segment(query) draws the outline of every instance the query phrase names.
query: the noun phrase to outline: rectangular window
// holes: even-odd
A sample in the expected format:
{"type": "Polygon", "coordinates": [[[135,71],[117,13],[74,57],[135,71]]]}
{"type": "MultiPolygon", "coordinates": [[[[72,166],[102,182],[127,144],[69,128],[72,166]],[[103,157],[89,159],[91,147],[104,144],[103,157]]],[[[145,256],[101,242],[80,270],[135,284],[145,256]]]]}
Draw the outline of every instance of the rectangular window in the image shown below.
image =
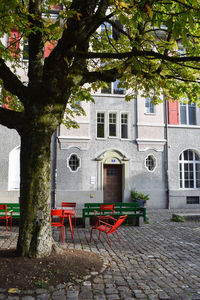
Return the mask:
{"type": "Polygon", "coordinates": [[[29,40],[25,39],[23,41],[23,60],[28,60],[29,59],[29,55],[28,51],[29,51],[28,45],[28,41],[29,40]]]}
{"type": "Polygon", "coordinates": [[[184,103],[180,103],[180,123],[183,124],[187,124],[187,120],[186,109],[186,104],[184,103]]]}
{"type": "Polygon", "coordinates": [[[116,137],[116,113],[109,113],[109,136],[112,137],[116,137]]]}
{"type": "Polygon", "coordinates": [[[104,94],[111,94],[112,93],[111,84],[112,83],[107,83],[106,86],[101,89],[101,93],[104,94]]]}
{"type": "Polygon", "coordinates": [[[199,204],[199,196],[187,196],[186,199],[186,203],[189,204],[199,204]]]}
{"type": "Polygon", "coordinates": [[[104,128],[105,122],[105,117],[104,113],[97,113],[97,138],[104,138],[105,136],[104,132],[105,132],[104,128]]]}
{"type": "Polygon", "coordinates": [[[184,172],[185,184],[185,188],[194,188],[194,174],[193,163],[184,163],[184,172]]]}
{"type": "Polygon", "coordinates": [[[119,87],[119,80],[116,80],[116,81],[112,83],[113,87],[113,94],[124,95],[125,93],[125,89],[121,87],[119,87]]]}
{"type": "Polygon", "coordinates": [[[123,139],[127,139],[128,137],[128,114],[124,113],[122,114],[121,115],[121,138],[123,139]]]}
{"type": "Polygon", "coordinates": [[[190,103],[192,104],[188,104],[188,114],[189,124],[192,125],[196,125],[196,104],[194,103],[190,103]]]}
{"type": "Polygon", "coordinates": [[[145,100],[145,113],[150,114],[154,114],[155,112],[155,106],[152,102],[152,99],[149,97],[148,96],[145,100]]]}
{"type": "Polygon", "coordinates": [[[123,95],[125,94],[125,89],[121,87],[119,87],[119,80],[115,80],[117,81],[110,83],[106,83],[106,87],[104,87],[101,89],[101,93],[104,94],[108,94],[123,95]]]}
{"type": "Polygon", "coordinates": [[[189,125],[196,125],[196,104],[194,103],[187,104],[185,103],[180,103],[180,124],[189,125]]]}

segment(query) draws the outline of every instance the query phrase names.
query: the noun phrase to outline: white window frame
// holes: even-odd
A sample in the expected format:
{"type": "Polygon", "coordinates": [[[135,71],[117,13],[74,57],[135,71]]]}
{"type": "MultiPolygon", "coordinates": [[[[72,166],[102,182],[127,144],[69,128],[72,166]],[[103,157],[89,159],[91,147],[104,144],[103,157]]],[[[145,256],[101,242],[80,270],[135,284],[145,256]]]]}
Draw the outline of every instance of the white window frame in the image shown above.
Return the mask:
{"type": "Polygon", "coordinates": [[[114,93],[114,86],[115,82],[119,81],[117,79],[116,81],[108,83],[109,84],[111,85],[110,92],[104,93],[103,91],[102,93],[102,89],[101,87],[100,92],[102,95],[106,95],[119,96],[117,97],[121,96],[121,97],[125,96],[126,92],[125,88],[119,88],[123,90],[123,93],[114,93]]]}
{"type": "MultiPolygon", "coordinates": [[[[194,150],[190,149],[187,149],[180,153],[179,158],[179,188],[182,189],[199,189],[200,187],[197,186],[196,167],[198,164],[200,167],[200,157],[198,153],[194,150]],[[188,180],[188,184],[190,180],[185,178],[185,172],[184,167],[186,164],[191,165],[193,166],[193,170],[192,170],[194,186],[192,187],[185,187],[186,185],[186,180],[188,180]],[[191,161],[190,159],[186,160],[184,158],[184,152],[187,151],[191,151],[193,154],[193,158],[191,161]],[[196,160],[195,155],[196,154],[199,158],[199,160],[196,160]],[[182,182],[182,187],[181,185],[182,182]]],[[[190,173],[189,171],[188,173],[190,173]]]]}
{"type": "Polygon", "coordinates": [[[151,97],[146,97],[145,100],[145,114],[151,115],[155,115],[156,113],[156,108],[154,104],[152,103],[150,102],[152,101],[151,97]],[[151,104],[152,104],[153,110],[153,112],[151,112],[151,104]],[[148,107],[147,105],[148,102],[148,107]]]}
{"type": "Polygon", "coordinates": [[[106,118],[106,113],[103,111],[97,111],[96,114],[96,138],[99,139],[105,139],[105,135],[106,131],[105,132],[106,118]],[[104,137],[99,137],[97,136],[98,130],[97,128],[99,123],[98,122],[98,114],[103,114],[104,116],[104,137]]]}
{"type": "Polygon", "coordinates": [[[112,139],[118,138],[118,123],[119,125],[118,118],[118,113],[114,111],[109,111],[108,114],[108,137],[112,139]],[[110,136],[110,114],[115,114],[116,116],[116,135],[114,136],[110,136]]]}
{"type": "Polygon", "coordinates": [[[79,155],[75,153],[71,153],[67,160],[67,167],[69,168],[70,172],[75,173],[81,168],[81,160],[79,156],[77,156],[79,155]],[[76,170],[72,170],[70,165],[69,162],[71,158],[74,154],[78,159],[79,161],[79,165],[76,170]]]}
{"type": "Polygon", "coordinates": [[[129,113],[127,112],[120,112],[120,137],[122,140],[126,140],[129,139],[129,113]],[[122,115],[127,115],[127,138],[123,138],[122,135],[122,124],[123,126],[122,119],[122,115]]]}
{"type": "Polygon", "coordinates": [[[181,102],[179,104],[179,108],[180,124],[183,125],[188,125],[193,126],[197,125],[196,109],[196,103],[190,103],[192,104],[181,102]],[[189,108],[190,106],[195,108],[195,117],[194,124],[191,124],[189,118],[189,108]],[[186,112],[186,123],[182,123],[181,118],[181,107],[184,106],[185,106],[186,112]]]}
{"type": "MultiPolygon", "coordinates": [[[[29,48],[28,39],[23,39],[22,42],[22,61],[24,62],[28,62],[29,58],[24,58],[24,49],[26,44],[28,50],[29,48]]],[[[29,56],[29,52],[28,51],[27,56],[29,56]]]]}
{"type": "Polygon", "coordinates": [[[149,172],[154,172],[157,166],[157,161],[155,157],[152,153],[149,153],[145,158],[145,167],[148,171],[149,172]],[[150,170],[148,167],[146,162],[147,162],[148,157],[151,157],[152,158],[154,162],[154,166],[153,170],[150,170]]]}

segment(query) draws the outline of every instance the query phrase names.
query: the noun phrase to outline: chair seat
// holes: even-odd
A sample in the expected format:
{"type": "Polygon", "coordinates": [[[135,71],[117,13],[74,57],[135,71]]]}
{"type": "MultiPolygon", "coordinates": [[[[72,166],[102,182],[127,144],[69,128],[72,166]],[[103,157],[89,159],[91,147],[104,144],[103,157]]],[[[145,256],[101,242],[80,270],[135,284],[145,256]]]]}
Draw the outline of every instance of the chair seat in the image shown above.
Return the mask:
{"type": "Polygon", "coordinates": [[[57,227],[64,226],[62,223],[56,222],[51,222],[51,226],[53,227],[57,227]]]}
{"type": "Polygon", "coordinates": [[[120,242],[120,239],[117,230],[119,227],[124,221],[127,217],[127,215],[123,215],[125,216],[120,216],[117,220],[112,217],[112,220],[115,221],[114,224],[107,223],[102,220],[104,218],[100,217],[99,220],[97,216],[97,221],[95,225],[91,228],[90,235],[90,243],[92,239],[92,234],[93,230],[98,230],[99,232],[99,238],[100,240],[101,232],[104,232],[107,236],[110,245],[111,247],[111,242],[109,238],[109,235],[115,233],[115,231],[117,235],[120,242]]]}
{"type": "Polygon", "coordinates": [[[108,233],[110,231],[111,227],[104,225],[99,225],[101,226],[97,226],[95,229],[102,231],[106,233],[108,233]]]}

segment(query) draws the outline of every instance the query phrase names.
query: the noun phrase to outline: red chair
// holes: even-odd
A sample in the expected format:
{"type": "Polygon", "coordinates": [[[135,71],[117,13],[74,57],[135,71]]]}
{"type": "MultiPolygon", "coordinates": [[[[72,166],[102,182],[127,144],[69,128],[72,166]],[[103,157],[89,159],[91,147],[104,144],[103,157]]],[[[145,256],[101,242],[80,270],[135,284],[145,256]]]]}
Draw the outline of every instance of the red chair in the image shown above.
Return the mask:
{"type": "Polygon", "coordinates": [[[7,230],[8,220],[10,220],[10,231],[12,231],[12,222],[13,210],[7,211],[7,205],[5,204],[0,204],[0,220],[6,220],[6,229],[5,234],[7,234],[7,230]]]}
{"type": "Polygon", "coordinates": [[[64,244],[65,236],[65,230],[63,214],[63,210],[61,209],[52,209],[51,212],[51,226],[54,227],[60,227],[61,231],[61,238],[63,241],[64,244]],[[54,219],[55,217],[56,219],[56,220],[54,219]]]}
{"type": "Polygon", "coordinates": [[[114,207],[115,205],[113,204],[104,204],[100,205],[100,216],[97,216],[96,213],[95,209],[94,211],[94,220],[96,224],[98,223],[99,219],[100,219],[104,220],[103,219],[107,222],[111,222],[109,221],[112,220],[114,215],[115,209],[114,211],[114,207]]]}
{"type": "Polygon", "coordinates": [[[117,219],[112,218],[112,220],[116,220],[115,221],[114,225],[108,223],[103,221],[102,219],[99,219],[98,223],[97,223],[91,228],[90,237],[90,243],[92,239],[92,234],[93,230],[98,230],[99,232],[99,240],[101,236],[101,232],[107,233],[106,234],[110,245],[111,247],[111,242],[109,238],[109,235],[115,233],[115,231],[117,235],[120,242],[120,239],[117,230],[119,227],[124,221],[127,217],[127,215],[123,215],[125,216],[121,216],[117,219]]]}
{"type": "Polygon", "coordinates": [[[109,212],[109,215],[113,216],[115,211],[114,208],[115,205],[113,204],[104,204],[100,205],[100,215],[104,215],[104,212],[107,212],[105,211],[109,212]]]}
{"type": "Polygon", "coordinates": [[[62,202],[61,206],[63,207],[61,208],[68,210],[69,208],[70,214],[70,215],[74,217],[75,225],[76,228],[76,215],[75,217],[76,203],[74,202],[62,202]]]}

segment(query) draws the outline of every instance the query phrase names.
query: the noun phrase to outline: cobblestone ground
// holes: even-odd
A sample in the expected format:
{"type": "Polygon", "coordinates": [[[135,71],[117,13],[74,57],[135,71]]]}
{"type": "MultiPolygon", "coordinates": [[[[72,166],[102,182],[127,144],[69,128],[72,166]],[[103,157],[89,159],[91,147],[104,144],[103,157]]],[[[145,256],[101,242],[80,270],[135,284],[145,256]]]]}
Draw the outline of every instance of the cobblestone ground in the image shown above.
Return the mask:
{"type": "MultiPolygon", "coordinates": [[[[108,246],[106,239],[102,235],[101,242],[94,233],[94,241],[89,244],[89,227],[83,228],[75,228],[75,234],[74,241],[71,240],[69,231],[67,229],[67,247],[76,249],[80,249],[97,253],[103,256],[107,266],[103,273],[99,274],[92,280],[86,280],[76,286],[66,287],[62,285],[46,290],[39,289],[34,291],[23,291],[19,294],[9,295],[3,287],[0,287],[0,299],[19,300],[19,299],[28,300],[46,300],[50,299],[61,300],[67,299],[74,300],[83,299],[113,300],[122,299],[126,300],[137,299],[172,299],[183,300],[190,299],[195,300],[200,299],[200,222],[188,221],[181,223],[177,223],[170,221],[173,212],[178,211],[158,210],[148,210],[149,224],[143,224],[139,227],[125,226],[120,227],[119,232],[121,239],[120,245],[115,237],[111,236],[112,248],[108,246]]],[[[11,234],[9,231],[7,237],[1,233],[3,228],[0,228],[0,248],[8,248],[16,246],[17,234],[18,230],[16,226],[11,234]]],[[[179,212],[186,212],[184,209],[179,212]]]]}

